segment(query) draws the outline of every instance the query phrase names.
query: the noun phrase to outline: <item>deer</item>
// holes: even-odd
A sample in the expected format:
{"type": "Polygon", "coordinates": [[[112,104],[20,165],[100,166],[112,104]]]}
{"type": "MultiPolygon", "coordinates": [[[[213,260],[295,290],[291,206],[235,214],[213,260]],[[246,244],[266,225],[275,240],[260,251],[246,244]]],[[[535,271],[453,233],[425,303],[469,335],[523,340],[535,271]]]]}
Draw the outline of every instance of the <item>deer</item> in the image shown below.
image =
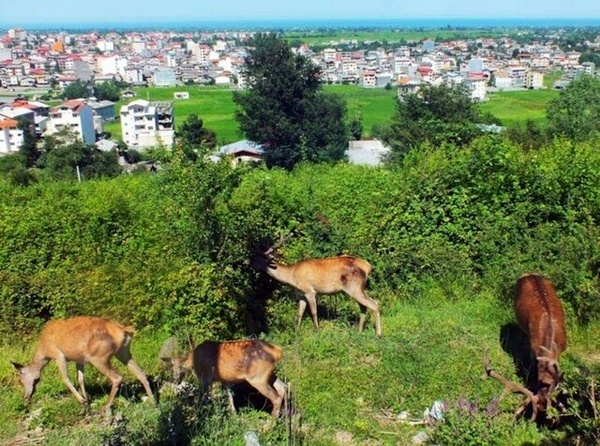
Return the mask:
{"type": "Polygon", "coordinates": [[[254,388],[270,401],[273,407],[271,414],[274,420],[278,419],[286,390],[286,384],[274,375],[275,365],[282,357],[283,351],[279,346],[257,339],[221,341],[205,341],[197,346],[188,354],[182,357],[171,357],[165,346],[170,342],[169,338],[161,350],[161,359],[170,365],[174,379],[179,382],[184,375],[193,369],[200,384],[201,392],[205,396],[214,382],[219,382],[227,388],[228,392],[230,409],[235,413],[235,407],[230,389],[232,385],[246,382],[254,388]]]}
{"type": "Polygon", "coordinates": [[[565,351],[567,344],[564,310],[551,281],[538,274],[525,274],[518,279],[516,286],[514,305],[517,322],[523,332],[528,336],[531,355],[536,365],[536,381],[532,390],[510,381],[493,370],[485,352],[484,359],[484,367],[487,375],[501,382],[505,386],[500,400],[510,392],[516,392],[524,394],[527,398],[525,404],[517,410],[517,415],[521,413],[531,404],[532,410],[531,420],[535,421],[539,413],[547,410],[551,405],[551,395],[558,386],[561,378],[558,360],[561,353],[565,351]]]}
{"type": "Polygon", "coordinates": [[[316,298],[317,294],[331,294],[343,292],[353,298],[358,304],[361,312],[358,327],[359,333],[363,331],[368,309],[374,315],[376,336],[381,337],[382,331],[380,317],[379,305],[377,301],[367,296],[365,290],[368,277],[372,270],[372,266],[364,259],[350,255],[346,255],[317,259],[305,259],[290,265],[281,264],[276,261],[275,251],[291,234],[286,239],[282,239],[264,251],[257,252],[251,258],[248,263],[255,268],[265,272],[279,282],[290,285],[301,293],[298,305],[298,311],[296,325],[296,330],[300,329],[302,318],[308,305],[311,314],[314,328],[319,329],[316,298]]]}
{"type": "Polygon", "coordinates": [[[24,399],[27,405],[35,391],[43,369],[51,360],[55,361],[63,381],[79,403],[88,405],[89,403],[84,384],[84,364],[90,363],[111,380],[111,390],[103,411],[108,412],[119,388],[123,378],[111,365],[111,359],[115,357],[126,366],[141,382],[153,406],[156,402],[145,374],[132,358],[130,347],[132,337],[135,331],[132,326],[124,326],[106,318],[87,316],[77,316],[72,318],[52,320],[46,323],[41,332],[37,348],[29,365],[25,366],[11,361],[17,372],[24,391],[24,399]],[[68,377],[67,362],[75,362],[78,382],[81,392],[78,392],[68,377]]]}

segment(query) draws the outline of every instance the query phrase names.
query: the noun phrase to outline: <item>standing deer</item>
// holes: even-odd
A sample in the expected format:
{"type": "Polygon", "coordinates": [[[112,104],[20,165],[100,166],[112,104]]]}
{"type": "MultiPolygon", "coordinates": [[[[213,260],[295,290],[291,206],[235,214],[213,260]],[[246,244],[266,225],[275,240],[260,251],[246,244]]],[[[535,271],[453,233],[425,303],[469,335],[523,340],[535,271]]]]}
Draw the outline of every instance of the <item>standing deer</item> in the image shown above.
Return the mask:
{"type": "Polygon", "coordinates": [[[20,380],[24,388],[24,398],[27,404],[35,391],[40,378],[41,372],[50,360],[55,360],[64,383],[78,401],[83,404],[88,404],[88,398],[84,385],[84,363],[90,363],[110,379],[112,386],[107,403],[104,408],[106,412],[110,407],[122,381],[122,377],[111,365],[111,360],[113,356],[126,365],[129,369],[142,383],[152,404],[156,404],[147,377],[137,364],[133,361],[130,351],[130,345],[134,331],[132,327],[124,327],[113,321],[98,317],[80,316],[67,319],[54,320],[47,323],[42,330],[37,349],[31,362],[28,367],[12,362],[18,372],[20,380]],[[82,393],[76,390],[68,376],[67,364],[70,360],[76,363],[78,383],[82,393]]]}
{"type": "MultiPolygon", "coordinates": [[[[202,394],[206,393],[214,381],[218,381],[227,387],[238,383],[247,382],[271,402],[273,406],[272,415],[274,419],[278,417],[284,397],[286,388],[285,384],[275,376],[274,371],[276,362],[281,359],[283,352],[280,347],[261,340],[251,339],[220,342],[212,341],[205,341],[184,357],[169,357],[165,347],[161,348],[162,359],[171,365],[174,378],[179,382],[185,373],[193,369],[200,383],[202,394]]],[[[230,407],[235,413],[232,394],[228,391],[230,407]]],[[[166,344],[171,341],[167,339],[166,344]]]]}
{"type": "Polygon", "coordinates": [[[361,312],[359,320],[358,331],[362,332],[366,319],[367,309],[371,311],[375,319],[375,328],[377,337],[380,337],[382,332],[378,302],[368,297],[365,291],[366,283],[372,267],[367,261],[360,258],[348,255],[319,259],[305,259],[290,265],[284,265],[276,262],[274,251],[283,241],[282,239],[279,244],[275,244],[265,251],[256,254],[250,259],[250,263],[254,268],[264,271],[272,277],[281,282],[290,285],[302,293],[299,302],[296,329],[300,328],[302,318],[307,306],[309,307],[315,330],[319,327],[318,321],[316,297],[317,294],[332,294],[342,291],[357,301],[361,312]]]}
{"type": "Polygon", "coordinates": [[[487,375],[501,382],[505,387],[500,399],[510,392],[519,392],[524,394],[528,397],[525,404],[517,413],[524,411],[528,404],[532,405],[532,420],[536,419],[539,412],[547,410],[551,404],[551,394],[559,384],[561,376],[558,361],[559,355],[566,349],[567,341],[563,308],[550,281],[537,274],[526,274],[519,278],[516,285],[515,302],[515,311],[518,324],[529,338],[531,355],[535,359],[537,376],[533,391],[510,381],[493,371],[486,354],[484,362],[487,375]]]}

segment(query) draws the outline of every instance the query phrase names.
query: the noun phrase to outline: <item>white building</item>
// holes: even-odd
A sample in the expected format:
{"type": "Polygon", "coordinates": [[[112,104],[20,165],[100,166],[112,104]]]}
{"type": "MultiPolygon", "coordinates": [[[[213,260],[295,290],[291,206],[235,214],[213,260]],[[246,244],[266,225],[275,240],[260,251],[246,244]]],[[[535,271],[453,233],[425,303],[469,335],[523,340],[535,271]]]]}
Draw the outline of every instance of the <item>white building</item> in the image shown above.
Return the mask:
{"type": "Polygon", "coordinates": [[[524,84],[524,88],[535,89],[539,89],[544,87],[543,80],[544,80],[544,76],[543,72],[531,70],[525,73],[524,84]]]}
{"type": "Polygon", "coordinates": [[[0,156],[17,153],[23,143],[23,130],[18,129],[18,121],[11,119],[0,120],[0,156]]]}
{"type": "Polygon", "coordinates": [[[93,111],[91,107],[81,100],[69,100],[62,104],[51,109],[47,126],[46,134],[51,135],[59,132],[64,129],[68,129],[76,135],[86,144],[93,144],[96,139],[93,111]]]}
{"type": "Polygon", "coordinates": [[[120,114],[123,141],[130,147],[135,148],[144,148],[162,145],[169,147],[173,144],[174,134],[173,105],[172,102],[151,102],[144,100],[136,100],[121,107],[120,114]]]}

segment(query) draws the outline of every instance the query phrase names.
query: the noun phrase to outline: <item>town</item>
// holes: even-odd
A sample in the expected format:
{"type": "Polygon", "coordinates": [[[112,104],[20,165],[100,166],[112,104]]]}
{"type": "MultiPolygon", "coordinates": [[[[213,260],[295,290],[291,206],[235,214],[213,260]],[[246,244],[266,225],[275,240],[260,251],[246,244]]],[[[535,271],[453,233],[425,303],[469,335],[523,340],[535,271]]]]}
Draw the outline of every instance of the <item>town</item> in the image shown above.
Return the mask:
{"type": "MultiPolygon", "coordinates": [[[[0,155],[18,152],[23,142],[23,129],[19,122],[26,119],[39,138],[70,128],[85,144],[97,144],[102,151],[116,149],[116,141],[108,142],[103,137],[103,124],[120,120],[123,141],[128,147],[140,150],[160,144],[171,145],[174,139],[175,121],[173,101],[152,102],[135,97],[134,87],[172,87],[180,85],[217,85],[225,88],[245,89],[243,67],[247,49],[244,45],[253,32],[146,31],[126,32],[41,32],[12,28],[0,40],[0,155]],[[120,92],[122,98],[130,98],[130,102],[115,111],[116,102],[92,97],[74,98],[57,104],[65,88],[77,81],[98,84],[116,81],[129,87],[120,92]]],[[[416,92],[421,84],[466,85],[473,101],[485,101],[489,92],[516,89],[545,89],[544,76],[550,72],[561,72],[562,76],[554,82],[554,88],[561,88],[583,74],[596,74],[594,61],[581,61],[581,51],[566,51],[558,45],[561,29],[554,34],[544,41],[521,43],[510,37],[436,41],[429,39],[408,42],[390,49],[376,48],[354,40],[333,41],[319,48],[303,43],[293,47],[294,51],[312,60],[321,70],[321,82],[328,84],[352,84],[367,88],[395,88],[399,97],[416,92]]],[[[600,50],[600,35],[585,44],[592,50],[600,50]]],[[[187,92],[176,93],[174,99],[185,99],[187,92]]]]}

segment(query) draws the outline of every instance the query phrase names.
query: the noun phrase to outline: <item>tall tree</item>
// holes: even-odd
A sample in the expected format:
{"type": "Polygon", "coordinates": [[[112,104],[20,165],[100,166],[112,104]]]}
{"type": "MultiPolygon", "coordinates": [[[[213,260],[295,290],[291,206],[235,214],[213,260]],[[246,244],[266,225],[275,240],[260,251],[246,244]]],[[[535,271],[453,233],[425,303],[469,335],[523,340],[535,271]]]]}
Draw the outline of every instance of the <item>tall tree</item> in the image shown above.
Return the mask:
{"type": "Polygon", "coordinates": [[[548,129],[551,135],[563,135],[572,140],[579,141],[592,137],[600,133],[600,79],[590,76],[584,76],[579,79],[573,81],[561,92],[559,96],[550,102],[547,109],[548,129]]]}
{"type": "Polygon", "coordinates": [[[264,156],[267,165],[284,167],[290,169],[302,161],[334,160],[342,158],[347,141],[347,131],[345,121],[346,106],[342,99],[320,91],[319,76],[321,70],[308,59],[293,53],[288,43],[273,34],[258,33],[249,42],[250,51],[245,63],[243,74],[247,82],[248,90],[243,92],[234,92],[234,101],[238,107],[235,115],[241,131],[251,140],[264,145],[266,150],[264,156]]]}
{"type": "Polygon", "coordinates": [[[36,139],[33,133],[31,124],[28,120],[24,119],[19,119],[17,128],[23,132],[23,141],[19,149],[19,152],[23,157],[25,161],[25,167],[29,168],[34,166],[40,154],[37,148],[36,139]]]}

